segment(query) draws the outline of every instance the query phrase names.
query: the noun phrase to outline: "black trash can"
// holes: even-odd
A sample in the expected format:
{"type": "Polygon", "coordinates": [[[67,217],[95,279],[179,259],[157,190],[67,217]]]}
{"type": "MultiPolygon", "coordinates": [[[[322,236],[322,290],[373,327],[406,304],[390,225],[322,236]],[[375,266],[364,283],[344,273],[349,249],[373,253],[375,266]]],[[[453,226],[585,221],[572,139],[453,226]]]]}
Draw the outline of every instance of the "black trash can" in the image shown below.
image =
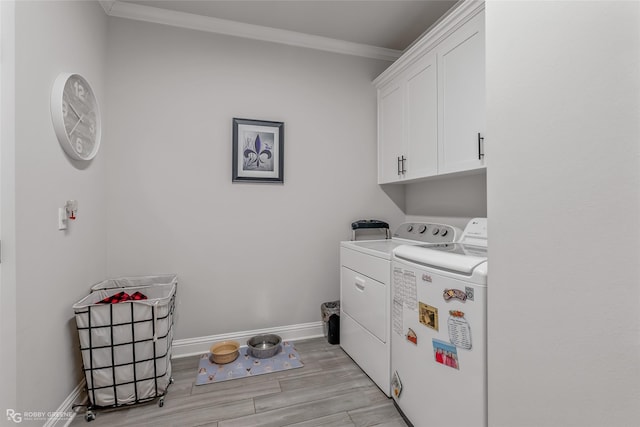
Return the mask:
{"type": "Polygon", "coordinates": [[[328,342],[333,345],[340,344],[340,318],[339,314],[333,314],[329,317],[328,328],[328,342]]]}
{"type": "Polygon", "coordinates": [[[340,305],[340,301],[324,302],[321,306],[321,312],[323,324],[323,328],[324,336],[328,339],[331,344],[339,344],[339,323],[340,305]]]}

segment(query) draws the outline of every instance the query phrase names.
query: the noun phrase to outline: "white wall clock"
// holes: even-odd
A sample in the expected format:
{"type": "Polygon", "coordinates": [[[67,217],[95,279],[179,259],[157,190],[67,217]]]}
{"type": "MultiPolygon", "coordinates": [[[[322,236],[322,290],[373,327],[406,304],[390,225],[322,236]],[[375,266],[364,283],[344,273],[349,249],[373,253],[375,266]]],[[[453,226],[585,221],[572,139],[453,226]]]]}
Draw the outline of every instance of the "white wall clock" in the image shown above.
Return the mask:
{"type": "Polygon", "coordinates": [[[76,160],[89,160],[95,157],[100,147],[101,131],[101,118],[98,103],[93,90],[88,82],[80,74],[64,73],[58,76],[54,82],[51,97],[51,114],[55,133],[60,144],[69,157],[76,160]]]}

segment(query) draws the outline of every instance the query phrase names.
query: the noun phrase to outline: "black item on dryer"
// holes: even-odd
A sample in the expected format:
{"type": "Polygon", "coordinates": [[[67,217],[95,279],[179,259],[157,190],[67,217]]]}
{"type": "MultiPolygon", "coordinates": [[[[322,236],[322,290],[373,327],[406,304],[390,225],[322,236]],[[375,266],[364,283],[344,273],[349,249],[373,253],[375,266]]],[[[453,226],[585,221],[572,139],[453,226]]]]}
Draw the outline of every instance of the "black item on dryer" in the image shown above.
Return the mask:
{"type": "Polygon", "coordinates": [[[351,224],[352,230],[362,229],[383,228],[389,229],[388,223],[379,220],[375,220],[371,219],[372,220],[359,220],[351,224]]]}
{"type": "Polygon", "coordinates": [[[356,240],[356,230],[373,229],[383,229],[388,240],[390,237],[389,224],[385,222],[380,220],[371,219],[369,220],[360,220],[356,221],[351,224],[352,232],[352,240],[356,240]]]}
{"type": "Polygon", "coordinates": [[[333,314],[329,317],[328,328],[328,343],[335,345],[340,343],[340,316],[337,314],[333,314]]]}

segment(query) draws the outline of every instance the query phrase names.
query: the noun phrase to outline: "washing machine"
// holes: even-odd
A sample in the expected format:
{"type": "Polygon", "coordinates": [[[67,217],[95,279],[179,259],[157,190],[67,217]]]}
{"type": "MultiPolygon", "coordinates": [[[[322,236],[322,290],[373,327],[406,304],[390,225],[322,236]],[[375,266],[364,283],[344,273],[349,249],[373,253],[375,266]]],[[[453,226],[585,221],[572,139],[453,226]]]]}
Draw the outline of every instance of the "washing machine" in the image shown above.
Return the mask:
{"type": "Polygon", "coordinates": [[[487,427],[487,285],[488,281],[487,218],[475,218],[468,223],[459,242],[430,245],[412,245],[398,246],[392,253],[392,285],[391,380],[392,396],[401,412],[414,427],[487,427]]]}
{"type": "Polygon", "coordinates": [[[418,245],[428,243],[446,243],[455,242],[461,235],[461,229],[446,224],[423,222],[413,222],[400,225],[389,239],[346,241],[340,243],[341,278],[340,339],[340,344],[344,351],[352,358],[386,395],[390,397],[390,375],[391,283],[391,258],[393,250],[402,245],[418,245]]]}

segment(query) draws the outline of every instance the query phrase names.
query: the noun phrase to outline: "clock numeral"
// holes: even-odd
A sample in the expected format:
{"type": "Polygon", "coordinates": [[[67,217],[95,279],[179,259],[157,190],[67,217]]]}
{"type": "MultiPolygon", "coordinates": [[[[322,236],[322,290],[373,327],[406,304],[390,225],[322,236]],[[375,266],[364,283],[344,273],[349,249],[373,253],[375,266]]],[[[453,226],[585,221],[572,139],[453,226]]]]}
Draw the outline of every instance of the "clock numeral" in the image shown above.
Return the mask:
{"type": "Polygon", "coordinates": [[[76,80],[73,84],[75,94],[80,100],[84,101],[86,96],[86,90],[82,84],[81,84],[77,81],[76,80]]]}
{"type": "Polygon", "coordinates": [[[83,152],[83,143],[82,139],[78,137],[76,140],[75,145],[76,151],[79,155],[80,154],[83,152]]]}
{"type": "Polygon", "coordinates": [[[95,135],[95,131],[96,131],[94,122],[92,120],[89,125],[89,129],[90,133],[92,136],[95,135]]]}
{"type": "Polygon", "coordinates": [[[62,106],[63,117],[67,117],[68,113],[68,104],[63,99],[62,106]]]}

